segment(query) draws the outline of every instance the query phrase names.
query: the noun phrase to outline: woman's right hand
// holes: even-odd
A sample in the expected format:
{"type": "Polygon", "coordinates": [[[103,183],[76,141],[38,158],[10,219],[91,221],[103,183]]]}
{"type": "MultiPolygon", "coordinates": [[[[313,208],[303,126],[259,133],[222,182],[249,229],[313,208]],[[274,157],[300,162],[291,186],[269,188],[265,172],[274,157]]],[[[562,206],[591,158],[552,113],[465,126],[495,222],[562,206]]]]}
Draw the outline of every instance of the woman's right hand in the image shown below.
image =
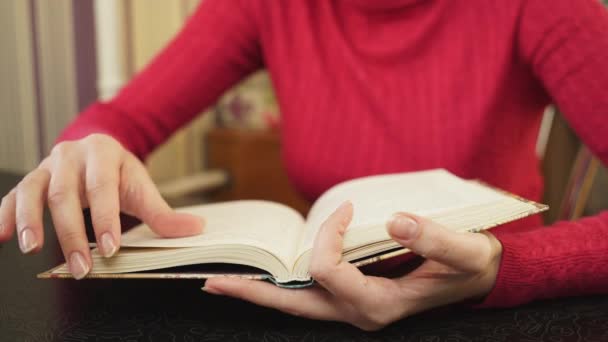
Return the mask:
{"type": "Polygon", "coordinates": [[[199,217],[174,212],[162,198],[141,162],[112,137],[101,134],[93,134],[83,139],[59,143],[37,168],[25,176],[22,181],[3,198],[0,207],[0,242],[8,241],[16,230],[20,248],[24,254],[36,253],[42,248],[44,239],[43,228],[43,208],[48,205],[59,242],[70,271],[76,279],[81,279],[91,270],[92,262],[84,224],[82,209],[89,207],[98,247],[105,257],[111,257],[119,249],[121,229],[119,217],[120,211],[139,218],[158,234],[164,237],[177,237],[197,234],[202,231],[203,223],[199,217]]]}

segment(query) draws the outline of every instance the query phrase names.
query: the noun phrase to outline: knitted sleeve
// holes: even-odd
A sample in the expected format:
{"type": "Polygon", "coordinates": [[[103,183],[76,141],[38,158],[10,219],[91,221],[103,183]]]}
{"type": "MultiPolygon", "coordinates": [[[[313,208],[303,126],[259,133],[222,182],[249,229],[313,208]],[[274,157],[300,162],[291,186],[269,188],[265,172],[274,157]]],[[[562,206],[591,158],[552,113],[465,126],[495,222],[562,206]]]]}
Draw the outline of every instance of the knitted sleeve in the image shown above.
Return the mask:
{"type": "MultiPolygon", "coordinates": [[[[608,163],[608,13],[598,0],[529,0],[524,2],[520,16],[519,51],[579,136],[604,163],[608,163]]],[[[510,233],[505,230],[496,231],[496,235],[503,247],[502,260],[494,289],[484,301],[481,307],[512,306],[538,299],[589,294],[608,293],[608,211],[599,215],[572,222],[560,222],[549,227],[542,227],[521,233],[510,233]]]]}

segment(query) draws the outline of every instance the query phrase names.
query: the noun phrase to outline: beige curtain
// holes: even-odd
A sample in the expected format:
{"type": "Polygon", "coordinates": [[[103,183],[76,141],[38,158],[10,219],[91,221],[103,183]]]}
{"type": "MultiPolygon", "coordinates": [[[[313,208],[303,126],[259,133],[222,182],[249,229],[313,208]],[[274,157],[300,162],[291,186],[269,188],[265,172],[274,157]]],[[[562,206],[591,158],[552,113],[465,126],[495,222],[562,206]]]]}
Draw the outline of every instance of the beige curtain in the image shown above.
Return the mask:
{"type": "Polygon", "coordinates": [[[0,127],[0,169],[22,172],[30,170],[38,164],[41,157],[47,154],[60,131],[77,114],[77,89],[73,19],[73,4],[71,0],[61,0],[47,1],[1,0],[0,5],[0,42],[1,46],[0,61],[0,127]]]}

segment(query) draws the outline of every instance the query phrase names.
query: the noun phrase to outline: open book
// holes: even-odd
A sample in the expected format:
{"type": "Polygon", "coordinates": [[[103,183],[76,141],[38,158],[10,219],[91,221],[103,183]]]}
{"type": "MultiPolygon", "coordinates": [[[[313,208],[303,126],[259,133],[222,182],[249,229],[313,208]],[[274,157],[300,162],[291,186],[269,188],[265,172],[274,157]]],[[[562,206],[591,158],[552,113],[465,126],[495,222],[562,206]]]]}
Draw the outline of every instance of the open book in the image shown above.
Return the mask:
{"type": "MultiPolygon", "coordinates": [[[[266,272],[239,274],[252,279],[266,279],[284,287],[302,287],[313,283],[308,270],[314,239],[321,224],[343,201],[350,200],[354,206],[354,217],[344,236],[343,258],[360,266],[408,252],[389,237],[385,225],[394,212],[406,211],[430,218],[452,230],[460,232],[476,232],[546,210],[547,206],[523,199],[477,182],[462,179],[442,169],[417,172],[366,177],[338,184],[326,192],[315,202],[306,219],[291,208],[277,203],[254,200],[235,201],[182,208],[177,210],[204,217],[206,221],[204,232],[197,236],[168,239],[159,237],[145,225],[140,225],[122,235],[120,251],[110,259],[103,258],[95,248],[92,252],[93,266],[88,278],[206,278],[219,275],[238,274],[230,271],[230,265],[226,265],[226,272],[205,273],[195,272],[173,272],[170,268],[181,266],[203,264],[229,264],[250,266],[266,272]]],[[[65,264],[38,275],[42,278],[70,278],[68,269],[65,264]]]]}

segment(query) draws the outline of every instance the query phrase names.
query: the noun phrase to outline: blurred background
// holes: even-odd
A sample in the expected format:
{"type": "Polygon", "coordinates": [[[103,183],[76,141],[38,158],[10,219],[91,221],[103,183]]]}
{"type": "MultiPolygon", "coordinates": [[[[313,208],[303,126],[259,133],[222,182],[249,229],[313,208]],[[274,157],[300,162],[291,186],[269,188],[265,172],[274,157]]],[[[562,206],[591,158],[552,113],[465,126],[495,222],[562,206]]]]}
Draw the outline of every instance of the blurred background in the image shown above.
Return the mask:
{"type": "MultiPolygon", "coordinates": [[[[0,170],[16,173],[24,173],[34,168],[49,151],[59,133],[82,109],[95,100],[111,98],[178,30],[200,0],[0,0],[0,41],[2,45],[0,60],[0,170]]],[[[309,205],[291,187],[280,162],[279,112],[268,76],[262,71],[232,89],[195,121],[176,135],[148,159],[147,165],[152,176],[166,198],[175,206],[205,200],[222,200],[244,198],[259,198],[280,201],[306,213],[309,205]]],[[[546,113],[539,136],[537,151],[543,162],[542,167],[546,177],[545,201],[553,207],[546,217],[548,223],[558,218],[571,218],[599,211],[608,204],[608,178],[605,170],[581,144],[558,113],[550,107],[546,113]]]]}

